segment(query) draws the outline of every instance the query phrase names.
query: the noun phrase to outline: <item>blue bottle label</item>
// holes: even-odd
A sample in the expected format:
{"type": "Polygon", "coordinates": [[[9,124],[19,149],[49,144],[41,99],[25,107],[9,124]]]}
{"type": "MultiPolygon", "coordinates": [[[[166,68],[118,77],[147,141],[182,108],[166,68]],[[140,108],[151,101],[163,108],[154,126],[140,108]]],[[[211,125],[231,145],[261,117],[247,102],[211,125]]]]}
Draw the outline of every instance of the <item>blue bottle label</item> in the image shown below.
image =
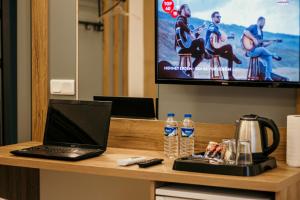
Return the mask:
{"type": "Polygon", "coordinates": [[[181,128],[181,136],[184,137],[193,137],[194,133],[194,128],[181,128]]]}
{"type": "Polygon", "coordinates": [[[164,130],[164,135],[167,136],[171,137],[172,136],[176,136],[177,134],[177,127],[165,127],[164,130]]]}

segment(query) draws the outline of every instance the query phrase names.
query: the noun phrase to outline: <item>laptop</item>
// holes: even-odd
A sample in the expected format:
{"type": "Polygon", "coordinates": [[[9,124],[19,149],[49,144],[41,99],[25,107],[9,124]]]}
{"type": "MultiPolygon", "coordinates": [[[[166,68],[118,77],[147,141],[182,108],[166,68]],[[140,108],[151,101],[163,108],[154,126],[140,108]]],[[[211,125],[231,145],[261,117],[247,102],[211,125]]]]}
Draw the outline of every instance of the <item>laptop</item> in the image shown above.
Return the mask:
{"type": "Polygon", "coordinates": [[[109,130],[111,113],[111,108],[112,102],[79,101],[67,100],[50,100],[48,110],[43,145],[33,147],[14,151],[11,151],[12,154],[19,156],[42,158],[62,160],[72,161],[76,161],[101,155],[106,151],[109,130]]]}

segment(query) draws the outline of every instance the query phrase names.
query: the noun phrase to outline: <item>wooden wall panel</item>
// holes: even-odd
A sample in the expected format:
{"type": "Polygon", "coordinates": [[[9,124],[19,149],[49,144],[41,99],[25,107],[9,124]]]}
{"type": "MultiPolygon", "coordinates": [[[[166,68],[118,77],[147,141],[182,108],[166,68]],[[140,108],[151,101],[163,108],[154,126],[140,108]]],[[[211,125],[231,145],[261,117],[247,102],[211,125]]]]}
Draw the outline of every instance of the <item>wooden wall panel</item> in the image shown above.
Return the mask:
{"type": "MultiPolygon", "coordinates": [[[[110,75],[111,57],[111,33],[112,35],[110,26],[112,22],[111,17],[109,14],[103,17],[104,30],[103,35],[103,77],[102,75],[103,83],[103,95],[107,96],[110,95],[110,78],[109,73],[110,75]]],[[[106,10],[110,8],[110,3],[111,1],[106,0],[104,1],[103,2],[103,10],[106,10]]]]}
{"type": "MultiPolygon", "coordinates": [[[[124,15],[124,13],[128,12],[128,0],[127,2],[122,3],[109,13],[103,16],[104,31],[103,35],[103,95],[107,96],[111,95],[116,96],[128,96],[128,16],[124,15]],[[122,74],[120,74],[121,68],[122,70],[122,74]]],[[[115,0],[107,0],[103,2],[104,6],[103,10],[106,10],[119,1],[115,0]]]]}
{"type": "Polygon", "coordinates": [[[119,57],[120,49],[120,33],[119,29],[120,25],[120,15],[116,15],[113,17],[114,31],[113,35],[114,43],[114,53],[115,51],[113,66],[113,95],[116,96],[120,96],[119,83],[120,77],[119,79],[120,67],[120,55],[119,57]]]}
{"type": "MultiPolygon", "coordinates": [[[[123,51],[122,58],[122,64],[123,68],[122,73],[122,86],[123,96],[128,96],[128,92],[129,88],[128,87],[128,46],[129,30],[128,28],[129,24],[129,20],[127,16],[126,16],[122,18],[123,20],[123,28],[122,32],[123,36],[123,46],[122,53],[123,51]]],[[[129,8],[129,0],[128,0],[124,3],[123,7],[125,12],[128,12],[129,8]]]]}
{"type": "Polygon", "coordinates": [[[40,199],[39,186],[39,170],[35,169],[31,169],[23,168],[8,166],[0,166],[0,197],[11,200],[36,200],[40,199]]]}
{"type": "MultiPolygon", "coordinates": [[[[163,151],[163,131],[164,123],[163,121],[149,120],[116,119],[112,119],[110,129],[108,145],[111,147],[124,148],[138,149],[153,150],[159,150],[163,151]]],[[[234,125],[226,124],[210,124],[196,123],[195,152],[204,151],[209,141],[213,141],[220,142],[225,138],[233,138],[234,136],[235,129],[234,125]]],[[[281,161],[285,161],[286,149],[286,128],[280,128],[281,136],[281,140],[280,144],[278,148],[272,155],[281,161]]]]}
{"type": "Polygon", "coordinates": [[[148,0],[144,1],[144,60],[145,58],[144,65],[144,95],[145,97],[156,98],[157,96],[157,86],[155,83],[155,27],[155,4],[154,0],[148,0]]]}
{"type": "Polygon", "coordinates": [[[163,134],[162,129],[163,131],[164,122],[160,121],[150,120],[142,120],[120,119],[112,119],[111,121],[109,137],[108,145],[111,147],[128,148],[138,149],[155,150],[160,150],[164,147],[162,145],[163,143],[163,134]]]}
{"type": "Polygon", "coordinates": [[[32,74],[32,141],[42,141],[46,118],[48,99],[48,35],[48,0],[31,0],[32,11],[32,74]]]}
{"type": "MultiPolygon", "coordinates": [[[[48,99],[48,0],[31,0],[31,15],[32,57],[32,129],[32,141],[42,141],[46,118],[48,99]]],[[[0,197],[2,197],[11,200],[39,200],[39,170],[14,167],[0,166],[0,197]]]]}

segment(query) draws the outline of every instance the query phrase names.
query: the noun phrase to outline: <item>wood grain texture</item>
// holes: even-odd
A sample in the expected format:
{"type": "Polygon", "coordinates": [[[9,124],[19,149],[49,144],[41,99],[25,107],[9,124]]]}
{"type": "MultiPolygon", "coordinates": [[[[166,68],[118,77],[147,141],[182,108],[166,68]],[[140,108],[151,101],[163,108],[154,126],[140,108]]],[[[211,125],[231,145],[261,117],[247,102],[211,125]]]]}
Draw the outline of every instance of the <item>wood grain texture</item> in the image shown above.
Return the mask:
{"type": "Polygon", "coordinates": [[[150,198],[148,199],[152,200],[156,200],[156,188],[158,188],[168,185],[168,183],[164,182],[159,182],[151,181],[150,184],[150,189],[149,187],[150,191],[150,198]]]}
{"type": "Polygon", "coordinates": [[[149,200],[154,200],[157,198],[155,196],[156,184],[153,180],[152,182],[151,180],[149,190],[149,196],[150,194],[149,200]]]}
{"type": "Polygon", "coordinates": [[[163,152],[159,151],[136,150],[130,149],[110,148],[101,156],[77,162],[71,162],[41,159],[18,157],[14,156],[9,153],[12,150],[21,149],[25,147],[29,147],[41,144],[36,142],[31,142],[27,143],[19,144],[4,147],[0,147],[0,165],[6,165],[20,167],[24,167],[48,170],[68,172],[73,172],[103,176],[108,176],[158,182],[168,182],[199,185],[218,187],[245,189],[251,190],[277,192],[282,191],[293,185],[297,184],[300,180],[300,168],[291,168],[282,162],[278,162],[278,168],[275,169],[254,177],[243,177],[219,175],[199,173],[195,173],[176,171],[172,170],[173,160],[165,159],[164,163],[150,168],[142,169],[137,166],[132,166],[124,168],[117,165],[117,160],[134,156],[144,156],[150,158],[159,157],[163,157],[163,152]]]}
{"type": "Polygon", "coordinates": [[[296,104],[297,110],[297,114],[300,114],[300,89],[297,89],[297,95],[296,99],[297,105],[296,104]]]}
{"type": "MultiPolygon", "coordinates": [[[[151,150],[163,150],[163,132],[164,122],[156,120],[143,120],[125,119],[121,119],[113,118],[111,121],[109,137],[108,145],[111,147],[122,148],[138,149],[151,150]]],[[[235,129],[234,125],[226,124],[210,124],[196,123],[195,126],[195,152],[204,151],[209,141],[213,141],[220,142],[225,138],[233,138],[234,136],[235,129]]],[[[286,155],[286,128],[280,128],[281,137],[281,141],[279,146],[276,151],[272,154],[276,159],[281,161],[285,161],[286,155]]]]}
{"type": "MultiPolygon", "coordinates": [[[[122,59],[122,64],[123,68],[122,73],[122,90],[123,96],[128,96],[128,57],[128,49],[129,27],[129,21],[128,16],[125,16],[122,18],[123,22],[123,28],[122,32],[123,36],[123,45],[122,52],[123,50],[122,59]]],[[[124,2],[123,7],[124,11],[127,12],[129,11],[129,0],[125,1],[127,2],[124,2]]]]}
{"type": "MultiPolygon", "coordinates": [[[[119,57],[120,51],[120,41],[121,43],[120,37],[120,33],[119,29],[120,25],[120,15],[116,15],[113,17],[113,21],[114,27],[113,32],[114,48],[113,48],[115,53],[114,53],[113,72],[113,94],[114,96],[118,96],[120,95],[119,92],[120,92],[119,87],[119,83],[120,77],[119,79],[120,67],[120,55],[119,57]]],[[[115,1],[114,2],[115,4],[115,1]]]]}
{"type": "Polygon", "coordinates": [[[11,200],[38,200],[39,198],[39,170],[37,169],[22,168],[16,167],[0,166],[0,197],[11,200]]]}
{"type": "Polygon", "coordinates": [[[288,188],[286,188],[280,191],[275,193],[275,200],[289,200],[288,197],[288,188]]]}
{"type": "Polygon", "coordinates": [[[300,198],[300,184],[299,184],[300,182],[297,183],[293,184],[292,184],[286,188],[280,191],[275,193],[275,200],[299,200],[300,198]]]}
{"type": "Polygon", "coordinates": [[[109,138],[108,142],[108,146],[112,147],[121,148],[143,149],[148,150],[163,150],[163,134],[162,129],[163,131],[164,122],[160,121],[150,120],[141,120],[121,119],[113,118],[111,120],[109,138]]]}
{"type": "Polygon", "coordinates": [[[43,135],[46,119],[48,99],[48,61],[48,0],[31,0],[32,11],[31,9],[32,15],[32,141],[43,141],[43,135]]]}
{"type": "Polygon", "coordinates": [[[144,97],[156,98],[157,96],[157,86],[155,83],[155,28],[154,30],[155,24],[155,1],[153,0],[146,0],[148,1],[144,1],[144,60],[145,58],[144,65],[144,97]]]}
{"type": "MultiPolygon", "coordinates": [[[[113,14],[108,14],[103,17],[104,28],[103,39],[103,95],[106,96],[112,95],[117,96],[128,96],[128,16],[122,15],[122,13],[118,13],[118,8],[116,8],[113,14]],[[120,74],[121,68],[122,66],[122,74],[120,74]],[[120,92],[122,88],[122,93],[120,92]],[[119,29],[122,27],[122,30],[119,29]]],[[[117,0],[108,0],[103,2],[104,8],[102,9],[106,10],[111,7],[111,5],[116,3],[117,0]]],[[[128,10],[128,0],[120,5],[126,13],[128,10]]]]}
{"type": "MultiPolygon", "coordinates": [[[[111,24],[112,22],[111,15],[108,14],[103,17],[104,30],[103,35],[103,74],[102,78],[103,82],[103,95],[107,96],[110,95],[110,87],[111,83],[110,80],[111,80],[109,75],[110,73],[110,69],[112,65],[111,60],[112,45],[111,44],[111,34],[112,36],[111,29],[111,24]]],[[[105,10],[109,9],[111,4],[111,0],[106,0],[104,1],[103,2],[103,10],[105,10]]]]}
{"type": "Polygon", "coordinates": [[[288,193],[287,191],[288,197],[287,199],[292,200],[299,200],[300,198],[298,190],[298,184],[294,184],[289,187],[288,188],[288,193]]]}
{"type": "Polygon", "coordinates": [[[297,194],[300,200],[300,180],[297,184],[297,194]]]}

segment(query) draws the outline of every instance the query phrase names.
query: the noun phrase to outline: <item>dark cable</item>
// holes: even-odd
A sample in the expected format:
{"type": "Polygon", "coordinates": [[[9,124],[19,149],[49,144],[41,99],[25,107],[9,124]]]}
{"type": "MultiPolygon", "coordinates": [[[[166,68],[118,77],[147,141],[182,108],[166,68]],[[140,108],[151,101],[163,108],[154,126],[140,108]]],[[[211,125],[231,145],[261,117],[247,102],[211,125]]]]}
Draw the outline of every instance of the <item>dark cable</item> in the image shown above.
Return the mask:
{"type": "MultiPolygon", "coordinates": [[[[98,22],[91,22],[83,21],[79,21],[79,24],[81,24],[85,25],[86,30],[90,30],[90,27],[88,26],[93,26],[95,31],[103,31],[103,24],[100,19],[100,21],[98,22]]],[[[102,13],[101,12],[102,5],[101,0],[98,0],[98,6],[99,18],[100,18],[110,12],[120,4],[120,3],[125,2],[127,1],[125,0],[119,0],[111,7],[102,13]]]]}
{"type": "Polygon", "coordinates": [[[119,1],[115,3],[112,7],[103,12],[100,17],[101,17],[108,13],[118,6],[121,2],[124,2],[124,0],[119,0],[119,1]]]}

